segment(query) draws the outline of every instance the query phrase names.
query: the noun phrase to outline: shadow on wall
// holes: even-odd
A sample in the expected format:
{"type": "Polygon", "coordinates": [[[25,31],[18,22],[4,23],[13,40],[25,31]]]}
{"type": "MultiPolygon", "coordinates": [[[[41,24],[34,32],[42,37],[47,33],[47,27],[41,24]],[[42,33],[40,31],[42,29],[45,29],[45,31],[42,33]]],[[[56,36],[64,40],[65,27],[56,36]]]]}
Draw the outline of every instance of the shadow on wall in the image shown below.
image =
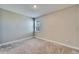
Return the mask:
{"type": "Polygon", "coordinates": [[[26,37],[32,36],[32,33],[33,33],[33,22],[31,18],[18,14],[17,14],[13,12],[7,11],[3,9],[0,9],[0,14],[1,16],[0,16],[0,20],[1,22],[0,22],[0,44],[3,43],[10,41],[16,40],[21,38],[25,38],[26,37]],[[1,35],[3,35],[1,36],[1,35]],[[2,38],[1,38],[2,37],[2,38]]]}

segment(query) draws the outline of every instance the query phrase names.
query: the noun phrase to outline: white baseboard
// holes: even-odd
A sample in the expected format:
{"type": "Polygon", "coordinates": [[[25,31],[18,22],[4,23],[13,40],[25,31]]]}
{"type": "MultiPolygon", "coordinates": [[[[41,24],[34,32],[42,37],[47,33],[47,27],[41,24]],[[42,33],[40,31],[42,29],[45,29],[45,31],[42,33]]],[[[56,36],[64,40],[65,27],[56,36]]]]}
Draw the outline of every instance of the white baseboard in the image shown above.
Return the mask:
{"type": "Polygon", "coordinates": [[[34,36],[32,36],[25,38],[21,39],[8,42],[0,44],[0,46],[11,44],[13,43],[22,41],[28,39],[30,39],[34,36]]]}
{"type": "Polygon", "coordinates": [[[79,51],[79,48],[78,47],[74,47],[63,43],[55,41],[50,40],[43,38],[35,36],[36,38],[44,40],[49,42],[54,43],[67,47],[74,49],[79,51]]]}

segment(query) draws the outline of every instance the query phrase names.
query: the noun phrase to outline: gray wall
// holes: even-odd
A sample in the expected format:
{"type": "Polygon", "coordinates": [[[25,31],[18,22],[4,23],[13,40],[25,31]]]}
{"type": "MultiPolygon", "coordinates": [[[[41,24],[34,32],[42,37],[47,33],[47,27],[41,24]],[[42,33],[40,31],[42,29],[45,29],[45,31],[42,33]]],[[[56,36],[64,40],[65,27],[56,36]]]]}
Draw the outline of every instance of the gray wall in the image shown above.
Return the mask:
{"type": "MultiPolygon", "coordinates": [[[[2,22],[1,18],[2,18],[0,14],[0,42],[1,44],[2,36],[2,22]]],[[[1,15],[1,10],[0,13],[1,15]]]]}
{"type": "Polygon", "coordinates": [[[0,11],[1,13],[0,14],[1,16],[0,16],[0,21],[2,21],[2,22],[0,22],[0,36],[1,36],[0,38],[0,45],[1,43],[9,42],[9,41],[18,40],[18,39],[26,38],[30,36],[32,36],[32,32],[33,32],[33,27],[32,27],[33,25],[32,19],[28,17],[13,12],[7,11],[6,10],[0,9],[0,11]],[[1,30],[1,29],[3,29],[1,30]],[[1,35],[2,35],[2,36],[1,35]],[[1,38],[2,37],[2,38],[1,38]]]}
{"type": "Polygon", "coordinates": [[[37,18],[37,20],[41,20],[42,24],[41,23],[42,26],[41,31],[36,33],[36,36],[42,38],[49,40],[55,41],[61,43],[65,44],[70,46],[79,48],[79,38],[76,37],[79,37],[79,35],[77,34],[79,30],[78,27],[78,23],[79,25],[78,21],[79,19],[77,19],[79,16],[78,12],[79,14],[79,6],[76,6],[75,4],[75,6],[63,9],[59,11],[53,12],[55,13],[48,14],[48,15],[37,18]]]}

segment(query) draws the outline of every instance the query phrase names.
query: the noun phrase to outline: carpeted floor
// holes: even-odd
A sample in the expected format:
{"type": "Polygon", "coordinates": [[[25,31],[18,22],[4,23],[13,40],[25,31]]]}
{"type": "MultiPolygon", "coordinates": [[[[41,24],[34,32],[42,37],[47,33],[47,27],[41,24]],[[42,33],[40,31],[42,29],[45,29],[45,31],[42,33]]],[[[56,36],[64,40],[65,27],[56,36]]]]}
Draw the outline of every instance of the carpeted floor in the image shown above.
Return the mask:
{"type": "Polygon", "coordinates": [[[53,43],[48,42],[40,39],[32,38],[33,39],[28,39],[23,41],[11,44],[10,44],[3,46],[0,47],[0,54],[68,54],[79,53],[79,51],[66,47],[53,43]]]}

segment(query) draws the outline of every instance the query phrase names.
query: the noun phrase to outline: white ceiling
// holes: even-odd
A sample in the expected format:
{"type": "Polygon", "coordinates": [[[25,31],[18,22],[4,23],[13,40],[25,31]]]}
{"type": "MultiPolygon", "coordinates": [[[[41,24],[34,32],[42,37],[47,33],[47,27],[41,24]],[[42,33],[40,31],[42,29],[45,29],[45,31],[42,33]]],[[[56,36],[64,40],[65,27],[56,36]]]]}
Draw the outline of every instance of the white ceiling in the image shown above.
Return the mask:
{"type": "Polygon", "coordinates": [[[59,10],[65,8],[72,6],[72,4],[37,4],[37,8],[35,9],[33,8],[33,4],[2,4],[1,6],[0,4],[0,8],[1,8],[14,12],[24,15],[30,17],[38,17],[46,14],[49,13],[59,10]]]}

